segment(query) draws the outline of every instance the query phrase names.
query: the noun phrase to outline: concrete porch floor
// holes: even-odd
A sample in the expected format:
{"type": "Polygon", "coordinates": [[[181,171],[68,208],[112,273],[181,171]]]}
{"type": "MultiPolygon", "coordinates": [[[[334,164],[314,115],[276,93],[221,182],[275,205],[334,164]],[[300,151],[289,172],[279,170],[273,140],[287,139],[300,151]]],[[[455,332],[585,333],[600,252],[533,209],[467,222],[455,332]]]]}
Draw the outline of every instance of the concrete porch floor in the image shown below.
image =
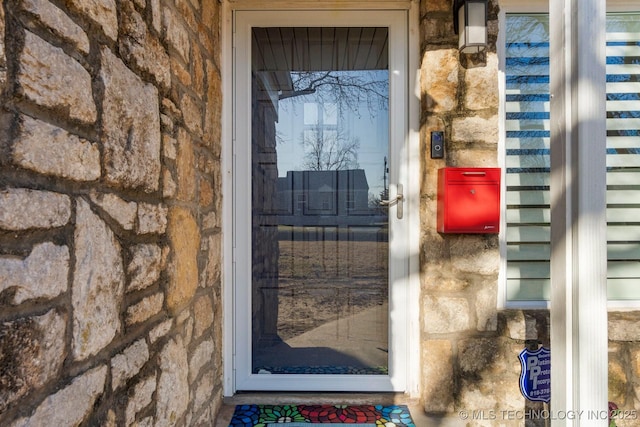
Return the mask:
{"type": "Polygon", "coordinates": [[[383,393],[297,393],[287,394],[286,393],[241,393],[229,398],[224,398],[224,403],[217,417],[215,427],[228,427],[236,405],[243,404],[326,404],[337,405],[342,404],[361,405],[365,404],[406,405],[409,409],[416,427],[441,426],[441,420],[430,420],[425,414],[417,399],[411,399],[403,394],[383,393]]]}

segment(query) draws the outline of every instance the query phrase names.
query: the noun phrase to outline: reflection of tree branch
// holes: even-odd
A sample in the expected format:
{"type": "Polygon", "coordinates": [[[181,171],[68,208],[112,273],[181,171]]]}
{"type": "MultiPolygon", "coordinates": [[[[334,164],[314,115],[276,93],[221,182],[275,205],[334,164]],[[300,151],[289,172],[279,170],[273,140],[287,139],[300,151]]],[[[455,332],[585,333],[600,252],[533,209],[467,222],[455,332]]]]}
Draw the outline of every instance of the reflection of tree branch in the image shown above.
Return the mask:
{"type": "Polygon", "coordinates": [[[360,146],[358,138],[353,138],[349,139],[342,131],[336,131],[329,134],[325,133],[322,128],[318,126],[311,132],[302,135],[301,142],[307,151],[304,158],[303,169],[318,171],[327,170],[341,170],[358,167],[357,158],[357,153],[360,146]]]}
{"type": "Polygon", "coordinates": [[[281,92],[279,100],[305,95],[315,94],[319,102],[329,99],[338,105],[341,113],[347,108],[357,113],[360,106],[364,100],[371,112],[381,109],[385,109],[388,101],[388,79],[376,79],[375,73],[365,72],[352,72],[327,71],[323,72],[291,72],[293,90],[281,92]]]}

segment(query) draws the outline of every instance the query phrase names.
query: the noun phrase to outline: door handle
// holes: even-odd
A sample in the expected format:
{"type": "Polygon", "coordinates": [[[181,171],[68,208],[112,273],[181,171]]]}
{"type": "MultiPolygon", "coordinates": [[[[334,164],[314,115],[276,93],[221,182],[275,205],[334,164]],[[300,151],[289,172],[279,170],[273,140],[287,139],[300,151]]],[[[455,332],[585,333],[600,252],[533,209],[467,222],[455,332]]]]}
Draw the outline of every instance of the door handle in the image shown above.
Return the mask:
{"type": "Polygon", "coordinates": [[[391,207],[392,206],[397,205],[396,211],[398,219],[402,219],[403,215],[403,202],[404,198],[403,193],[403,184],[397,184],[397,193],[395,198],[388,200],[381,200],[380,203],[381,206],[387,206],[391,207]]]}

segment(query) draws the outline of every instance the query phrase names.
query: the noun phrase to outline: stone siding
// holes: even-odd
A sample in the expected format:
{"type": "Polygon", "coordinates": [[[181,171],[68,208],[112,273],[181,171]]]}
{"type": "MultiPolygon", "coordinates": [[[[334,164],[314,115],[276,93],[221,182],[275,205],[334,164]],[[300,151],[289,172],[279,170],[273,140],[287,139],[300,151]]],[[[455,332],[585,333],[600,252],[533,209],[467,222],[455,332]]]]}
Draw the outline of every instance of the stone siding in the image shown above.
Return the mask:
{"type": "MultiPolygon", "coordinates": [[[[458,422],[468,426],[500,426],[544,425],[544,419],[525,420],[514,411],[542,410],[542,404],[526,401],[519,390],[520,363],[517,354],[532,342],[549,346],[549,313],[545,310],[497,310],[497,286],[500,260],[498,235],[473,235],[439,234],[436,229],[437,189],[437,169],[448,166],[465,167],[498,167],[498,58],[496,53],[498,0],[489,1],[489,46],[486,55],[460,55],[452,27],[451,2],[447,0],[422,0],[420,20],[421,36],[421,126],[422,168],[421,211],[422,371],[421,397],[426,413],[432,416],[434,423],[458,422]],[[445,131],[446,147],[444,159],[430,159],[430,131],[445,131]],[[460,411],[466,411],[470,419],[460,419],[460,411]]],[[[638,313],[611,313],[609,317],[609,399],[623,409],[631,410],[640,407],[640,381],[638,328],[631,325],[638,320],[638,313]]],[[[637,425],[637,418],[618,422],[618,426],[637,425]]]]}
{"type": "Polygon", "coordinates": [[[220,170],[220,2],[216,0],[19,0],[2,2],[0,9],[0,321],[0,426],[167,426],[212,425],[221,403],[222,385],[220,170]]]}

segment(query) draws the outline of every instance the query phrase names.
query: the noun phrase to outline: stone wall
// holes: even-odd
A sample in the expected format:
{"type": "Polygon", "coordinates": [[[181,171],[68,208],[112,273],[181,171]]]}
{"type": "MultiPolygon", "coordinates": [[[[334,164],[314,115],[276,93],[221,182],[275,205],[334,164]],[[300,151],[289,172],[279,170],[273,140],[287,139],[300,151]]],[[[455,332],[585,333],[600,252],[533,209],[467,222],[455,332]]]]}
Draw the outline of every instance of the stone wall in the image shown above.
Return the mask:
{"type": "Polygon", "coordinates": [[[0,9],[0,365],[0,425],[170,426],[211,424],[221,402],[221,361],[220,100],[220,3],[216,0],[14,0],[2,2],[0,9]]]}
{"type": "MultiPolygon", "coordinates": [[[[421,38],[421,124],[422,168],[421,210],[422,368],[422,395],[425,411],[433,417],[461,421],[460,410],[484,418],[464,420],[470,425],[523,425],[522,414],[508,411],[542,410],[541,404],[526,401],[521,395],[518,384],[520,372],[519,352],[532,342],[549,346],[549,316],[547,311],[497,310],[497,287],[500,256],[497,235],[443,235],[436,232],[437,169],[445,166],[498,167],[497,147],[498,137],[498,58],[496,53],[498,1],[489,1],[489,47],[485,56],[462,56],[458,53],[449,0],[422,0],[420,16],[421,38]],[[430,159],[430,131],[445,131],[446,141],[445,159],[430,159]]],[[[640,408],[640,331],[629,324],[637,320],[639,313],[612,313],[610,317],[609,378],[609,397],[622,409],[640,408]]],[[[525,425],[544,425],[544,419],[526,420],[525,425]]],[[[617,425],[637,425],[638,420],[629,419],[617,425]]]]}

